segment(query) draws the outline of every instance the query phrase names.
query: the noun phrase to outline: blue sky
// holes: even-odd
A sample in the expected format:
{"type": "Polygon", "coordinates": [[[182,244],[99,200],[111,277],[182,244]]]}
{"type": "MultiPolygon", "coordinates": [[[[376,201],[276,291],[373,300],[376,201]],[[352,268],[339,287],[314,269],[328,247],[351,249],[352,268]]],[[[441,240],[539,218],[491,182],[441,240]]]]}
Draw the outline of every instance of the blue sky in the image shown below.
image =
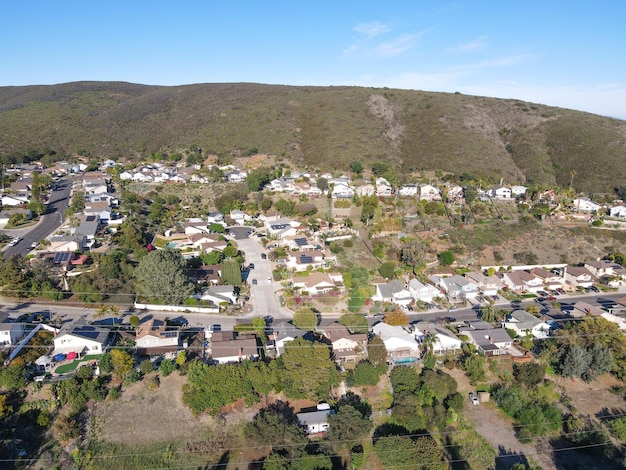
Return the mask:
{"type": "Polygon", "coordinates": [[[0,86],[50,84],[81,80],[118,81],[160,85],[202,83],[247,82],[292,85],[353,85],[439,91],[517,99],[570,108],[626,119],[626,35],[623,31],[626,5],[623,0],[592,1],[454,1],[450,2],[407,0],[286,2],[281,0],[167,1],[155,0],[49,1],[4,2],[0,28],[0,86]]]}

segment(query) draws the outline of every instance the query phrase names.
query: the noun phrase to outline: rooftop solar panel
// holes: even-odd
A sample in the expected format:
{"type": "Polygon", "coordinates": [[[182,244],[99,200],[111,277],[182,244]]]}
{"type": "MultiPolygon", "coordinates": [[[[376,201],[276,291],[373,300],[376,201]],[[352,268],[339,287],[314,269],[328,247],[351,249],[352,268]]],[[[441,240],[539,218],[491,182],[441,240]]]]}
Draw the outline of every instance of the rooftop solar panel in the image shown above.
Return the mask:
{"type": "Polygon", "coordinates": [[[313,258],[311,256],[307,256],[303,255],[300,258],[301,262],[304,263],[311,263],[313,262],[313,258]]]}
{"type": "Polygon", "coordinates": [[[297,238],[296,237],[295,242],[298,246],[304,246],[308,244],[308,242],[306,238],[297,238]]]}
{"type": "Polygon", "coordinates": [[[70,252],[58,252],[60,253],[56,253],[53,262],[56,263],[61,263],[66,262],[68,261],[70,256],[70,252]]]}

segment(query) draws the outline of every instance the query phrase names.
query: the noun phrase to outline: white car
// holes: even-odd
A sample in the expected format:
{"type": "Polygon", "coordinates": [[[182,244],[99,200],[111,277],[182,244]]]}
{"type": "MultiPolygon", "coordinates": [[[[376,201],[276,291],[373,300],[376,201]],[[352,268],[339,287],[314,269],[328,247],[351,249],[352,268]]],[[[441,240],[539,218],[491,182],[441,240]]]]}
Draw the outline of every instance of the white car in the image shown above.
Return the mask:
{"type": "Polygon", "coordinates": [[[480,402],[478,396],[475,394],[470,392],[469,395],[469,397],[473,405],[479,405],[480,402]]]}

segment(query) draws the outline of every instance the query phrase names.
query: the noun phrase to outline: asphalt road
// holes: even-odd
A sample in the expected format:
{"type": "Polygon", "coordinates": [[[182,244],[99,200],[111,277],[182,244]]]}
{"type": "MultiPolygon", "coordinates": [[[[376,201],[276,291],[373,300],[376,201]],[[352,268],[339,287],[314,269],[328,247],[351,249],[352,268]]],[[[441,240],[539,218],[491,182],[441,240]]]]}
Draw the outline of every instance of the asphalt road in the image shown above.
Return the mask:
{"type": "Polygon", "coordinates": [[[3,256],[7,259],[16,254],[24,256],[32,250],[31,244],[44,239],[62,225],[65,210],[68,203],[72,183],[68,180],[62,179],[57,182],[56,189],[51,192],[50,201],[47,205],[47,213],[41,217],[41,219],[37,225],[26,229],[3,230],[4,233],[10,236],[19,236],[23,238],[18,244],[12,247],[7,245],[3,251],[3,256]]]}

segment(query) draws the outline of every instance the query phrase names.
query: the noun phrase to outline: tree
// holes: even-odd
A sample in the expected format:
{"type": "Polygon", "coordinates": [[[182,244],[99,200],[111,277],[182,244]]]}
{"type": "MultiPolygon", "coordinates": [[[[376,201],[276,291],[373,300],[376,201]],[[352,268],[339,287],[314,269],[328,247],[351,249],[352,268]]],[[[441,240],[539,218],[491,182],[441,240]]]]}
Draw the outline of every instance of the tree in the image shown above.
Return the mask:
{"type": "Polygon", "coordinates": [[[379,370],[371,363],[366,360],[358,363],[354,370],[351,373],[350,380],[354,386],[373,386],[377,384],[379,380],[380,376],[379,370]]]}
{"type": "Polygon", "coordinates": [[[535,362],[515,364],[513,371],[515,379],[529,388],[533,388],[543,382],[545,375],[546,369],[545,365],[535,362]]]}
{"type": "Polygon", "coordinates": [[[318,324],[318,315],[310,310],[306,311],[295,312],[293,318],[293,323],[295,327],[305,331],[314,331],[318,324]]]}
{"type": "Polygon", "coordinates": [[[409,322],[407,314],[403,311],[398,309],[397,310],[393,310],[385,313],[384,322],[389,325],[396,326],[407,325],[409,322]]]}
{"type": "Polygon", "coordinates": [[[129,319],[129,323],[132,324],[130,325],[136,328],[140,325],[140,320],[138,316],[136,315],[131,315],[129,319]]]}
{"type": "Polygon", "coordinates": [[[282,376],[285,394],[290,397],[297,398],[307,398],[315,400],[327,398],[331,387],[339,382],[335,365],[330,356],[330,351],[327,345],[321,343],[309,341],[302,338],[298,338],[285,344],[285,351],[281,357],[284,367],[282,376]]]}
{"type": "Polygon", "coordinates": [[[350,167],[353,172],[358,175],[361,175],[363,171],[363,167],[360,161],[353,161],[352,163],[351,161],[350,167]]]}
{"type": "Polygon", "coordinates": [[[499,317],[499,313],[493,304],[488,304],[481,307],[480,312],[480,319],[486,322],[493,323],[497,321],[499,317]]]}
{"type": "Polygon", "coordinates": [[[260,167],[250,172],[247,177],[246,182],[249,191],[254,192],[261,191],[271,180],[270,171],[266,168],[260,167]]]}
{"type": "Polygon", "coordinates": [[[164,359],[161,363],[159,367],[160,372],[162,373],[164,377],[168,376],[176,370],[176,366],[174,362],[170,359],[164,359]]]}
{"type": "Polygon", "coordinates": [[[193,287],[186,275],[186,264],[181,254],[177,251],[166,249],[153,251],[141,259],[135,271],[137,291],[142,296],[156,303],[160,302],[171,305],[180,305],[193,291],[193,287]]]}
{"type": "Polygon", "coordinates": [[[338,448],[349,446],[361,440],[367,436],[372,426],[372,422],[368,419],[363,417],[362,413],[354,407],[350,405],[344,405],[339,408],[337,413],[328,417],[329,429],[327,435],[327,439],[332,443],[338,444],[338,448]]]}
{"type": "Polygon", "coordinates": [[[370,220],[374,218],[375,212],[379,203],[377,197],[373,195],[371,196],[363,196],[362,201],[361,214],[360,219],[362,223],[367,224],[370,220]]]}
{"type": "Polygon", "coordinates": [[[224,254],[220,251],[214,250],[208,253],[202,253],[198,256],[202,262],[207,265],[216,265],[221,263],[224,258],[224,254]]]}
{"type": "Polygon", "coordinates": [[[442,266],[448,266],[452,265],[455,261],[456,259],[454,252],[451,250],[447,250],[440,252],[438,255],[439,261],[442,266]]]}
{"type": "Polygon", "coordinates": [[[387,352],[385,344],[381,338],[377,336],[372,336],[368,341],[368,359],[375,367],[379,368],[383,367],[386,368],[387,360],[387,352]]]}
{"type": "Polygon", "coordinates": [[[328,188],[328,180],[325,178],[318,178],[316,184],[318,189],[319,189],[323,192],[327,190],[328,188]]]}
{"type": "Polygon", "coordinates": [[[222,278],[227,285],[239,286],[242,282],[241,269],[239,264],[235,258],[225,258],[222,263],[222,278]]]}
{"type": "Polygon", "coordinates": [[[209,230],[213,233],[225,233],[225,228],[222,224],[216,223],[211,223],[209,226],[209,230]]]}
{"type": "Polygon", "coordinates": [[[110,353],[113,374],[119,378],[123,378],[127,375],[133,370],[134,366],[134,359],[127,351],[119,349],[113,349],[110,353]]]}
{"type": "Polygon", "coordinates": [[[145,375],[150,373],[154,371],[154,366],[152,362],[148,359],[144,359],[146,360],[141,361],[139,368],[141,373],[145,375]]]}
{"type": "Polygon", "coordinates": [[[396,264],[393,262],[389,261],[384,263],[379,266],[378,271],[381,276],[386,279],[391,279],[395,277],[396,264]]]}
{"type": "Polygon", "coordinates": [[[13,408],[8,403],[8,395],[4,394],[0,394],[0,419],[3,419],[8,416],[13,412],[13,408]]]}
{"type": "Polygon", "coordinates": [[[363,315],[351,313],[343,314],[338,320],[338,324],[339,323],[347,327],[350,332],[355,333],[368,333],[369,329],[368,325],[367,320],[363,315]]]}
{"type": "Polygon", "coordinates": [[[21,389],[25,388],[27,384],[26,375],[26,371],[25,367],[18,365],[11,365],[1,370],[0,371],[0,387],[4,387],[12,389],[21,389]]]}
{"type": "Polygon", "coordinates": [[[465,371],[472,384],[475,384],[482,381],[486,380],[486,361],[484,357],[476,354],[471,354],[465,358],[462,364],[465,371]]]}
{"type": "Polygon", "coordinates": [[[434,439],[429,436],[420,437],[413,439],[408,436],[391,435],[382,437],[375,441],[374,446],[374,451],[376,455],[383,464],[385,468],[409,468],[417,470],[443,470],[448,468],[448,464],[443,461],[443,452],[434,439]]]}
{"type": "Polygon", "coordinates": [[[401,262],[408,267],[410,267],[415,274],[425,265],[425,263],[428,253],[428,249],[426,245],[421,242],[416,240],[412,240],[403,246],[400,251],[399,257],[401,262]]]}

